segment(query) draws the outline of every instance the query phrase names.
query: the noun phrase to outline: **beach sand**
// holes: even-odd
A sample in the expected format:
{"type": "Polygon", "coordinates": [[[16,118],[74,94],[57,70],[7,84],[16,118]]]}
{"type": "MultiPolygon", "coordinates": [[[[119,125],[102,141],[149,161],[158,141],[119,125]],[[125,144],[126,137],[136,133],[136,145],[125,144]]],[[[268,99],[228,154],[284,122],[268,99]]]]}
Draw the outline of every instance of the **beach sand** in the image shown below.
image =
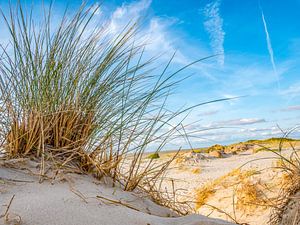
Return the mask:
{"type": "MultiPolygon", "coordinates": [[[[269,205],[276,204],[274,200],[280,191],[282,178],[280,171],[272,169],[276,165],[277,157],[273,152],[263,151],[253,154],[250,150],[234,155],[229,155],[224,158],[217,158],[209,157],[196,161],[190,160],[177,163],[172,163],[172,167],[167,173],[162,185],[162,190],[167,189],[169,190],[177,189],[177,200],[196,202],[196,190],[202,187],[207,184],[218,183],[212,190],[212,194],[209,194],[205,205],[196,210],[197,213],[208,216],[212,218],[219,218],[229,221],[233,218],[240,223],[246,223],[252,225],[258,225],[267,224],[269,220],[272,208],[264,205],[269,205]],[[238,201],[238,197],[236,193],[237,189],[247,188],[248,183],[252,184],[260,193],[257,200],[265,200],[257,205],[250,203],[243,206],[237,206],[238,201]],[[253,173],[256,174],[244,180],[244,187],[241,180],[239,180],[243,173],[253,173]]],[[[162,152],[160,160],[164,160],[172,155],[167,155],[162,152]]],[[[291,154],[291,149],[282,152],[287,155],[291,154]]],[[[190,154],[184,151],[183,156],[190,154]]]]}
{"type": "Polygon", "coordinates": [[[30,174],[36,169],[36,164],[30,161],[18,166],[18,169],[12,168],[8,168],[0,164],[0,216],[8,209],[8,213],[4,217],[0,218],[0,224],[45,225],[133,225],[192,225],[211,225],[232,224],[222,220],[214,219],[199,215],[191,215],[180,217],[170,210],[154,203],[142,193],[134,192],[124,192],[118,187],[112,187],[109,180],[103,179],[101,182],[88,175],[70,174],[62,174],[53,182],[47,179],[40,183],[37,175],[30,174]],[[13,199],[10,205],[8,203],[13,199]]]}

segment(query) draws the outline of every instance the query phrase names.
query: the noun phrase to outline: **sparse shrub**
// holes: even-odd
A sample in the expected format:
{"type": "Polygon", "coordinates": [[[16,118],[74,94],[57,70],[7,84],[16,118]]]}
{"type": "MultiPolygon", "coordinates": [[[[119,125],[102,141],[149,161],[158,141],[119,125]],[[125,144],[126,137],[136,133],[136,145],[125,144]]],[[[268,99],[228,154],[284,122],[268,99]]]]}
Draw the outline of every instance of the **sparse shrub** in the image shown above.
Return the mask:
{"type": "Polygon", "coordinates": [[[205,205],[210,197],[213,196],[216,191],[216,183],[214,180],[213,182],[209,182],[205,184],[205,185],[200,188],[196,189],[195,194],[195,203],[196,201],[195,208],[196,210],[200,209],[203,205],[205,205]]]}
{"type": "Polygon", "coordinates": [[[206,183],[202,186],[196,189],[195,192],[195,209],[197,210],[207,203],[207,202],[211,196],[212,197],[216,192],[222,188],[227,188],[239,185],[244,182],[250,177],[258,173],[255,169],[249,170],[244,170],[244,171],[239,168],[237,168],[222,176],[212,181],[206,183]]]}
{"type": "Polygon", "coordinates": [[[193,149],[192,152],[195,153],[202,153],[202,149],[193,149]]]}
{"type": "Polygon", "coordinates": [[[217,144],[215,145],[214,145],[208,148],[207,151],[207,152],[218,151],[224,151],[225,150],[225,146],[224,146],[217,144]]]}
{"type": "Polygon", "coordinates": [[[215,150],[214,151],[210,151],[209,154],[211,156],[217,158],[222,158],[223,156],[221,152],[222,151],[215,150]]]}
{"type": "Polygon", "coordinates": [[[160,157],[161,156],[157,153],[153,153],[149,155],[146,157],[149,159],[159,159],[160,157]]]}
{"type": "Polygon", "coordinates": [[[264,195],[262,190],[260,190],[257,184],[249,181],[248,179],[244,180],[241,180],[241,182],[238,186],[235,193],[237,199],[236,208],[246,213],[254,213],[254,210],[261,206],[261,207],[265,207],[264,204],[266,203],[264,199],[264,195]]]}
{"type": "Polygon", "coordinates": [[[254,145],[270,144],[277,144],[277,146],[280,142],[283,143],[287,143],[299,141],[299,139],[295,139],[284,137],[280,137],[282,138],[272,138],[261,140],[249,140],[243,143],[256,144],[254,145]]]}
{"type": "Polygon", "coordinates": [[[209,148],[200,148],[198,149],[193,149],[192,152],[195,153],[208,153],[209,152],[209,148]]]}

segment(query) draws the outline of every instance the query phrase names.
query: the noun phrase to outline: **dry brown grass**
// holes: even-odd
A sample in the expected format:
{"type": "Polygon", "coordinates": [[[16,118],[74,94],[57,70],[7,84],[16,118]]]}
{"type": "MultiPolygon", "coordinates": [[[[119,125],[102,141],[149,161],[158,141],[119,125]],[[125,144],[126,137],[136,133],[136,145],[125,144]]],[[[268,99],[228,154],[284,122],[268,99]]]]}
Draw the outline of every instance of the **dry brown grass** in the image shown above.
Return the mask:
{"type": "MultiPolygon", "coordinates": [[[[280,187],[280,191],[278,195],[275,200],[277,205],[274,205],[272,213],[270,219],[270,224],[274,225],[279,224],[283,221],[283,216],[293,212],[294,209],[287,207],[291,201],[295,201],[294,196],[298,194],[300,190],[300,176],[298,164],[299,160],[291,158],[287,161],[281,158],[279,159],[277,164],[281,170],[281,176],[279,180],[278,185],[280,187]]],[[[289,215],[295,217],[295,221],[299,219],[299,215],[289,215]]]]}
{"type": "Polygon", "coordinates": [[[239,168],[235,169],[228,173],[212,181],[205,184],[201,187],[195,190],[195,195],[196,193],[195,200],[196,204],[195,205],[195,209],[197,210],[207,203],[207,202],[217,191],[222,189],[223,188],[227,188],[236,186],[240,184],[250,177],[257,173],[257,171],[255,170],[244,170],[244,171],[239,168]]]}
{"type": "Polygon", "coordinates": [[[180,164],[180,165],[176,167],[179,171],[183,172],[187,172],[190,171],[190,166],[184,164],[180,164]]]}
{"type": "Polygon", "coordinates": [[[194,168],[190,171],[194,174],[200,174],[201,172],[201,168],[194,168]]]}
{"type": "MultiPolygon", "coordinates": [[[[299,193],[300,189],[300,169],[299,144],[299,140],[296,141],[292,139],[287,138],[289,134],[298,130],[299,130],[299,126],[298,126],[284,134],[284,138],[276,140],[276,143],[272,143],[272,148],[277,144],[278,151],[273,151],[277,159],[274,166],[272,167],[273,171],[277,171],[280,176],[277,180],[277,184],[279,189],[279,192],[274,201],[276,204],[273,205],[273,209],[270,217],[269,224],[275,225],[280,224],[297,224],[297,221],[299,221],[298,209],[292,207],[295,196],[299,193]],[[284,150],[288,149],[292,150],[291,153],[285,153],[284,150]],[[285,220],[283,216],[288,216],[291,220],[285,220]]],[[[296,203],[293,207],[298,207],[296,203]]]]}
{"type": "Polygon", "coordinates": [[[175,160],[176,165],[177,164],[180,164],[185,162],[185,153],[179,153],[175,160]]]}
{"type": "Polygon", "coordinates": [[[240,184],[236,187],[235,195],[237,199],[236,205],[236,209],[248,214],[253,213],[260,208],[266,209],[266,203],[265,196],[263,192],[259,187],[260,187],[258,184],[247,179],[246,180],[242,180],[240,184]]]}
{"type": "Polygon", "coordinates": [[[210,197],[212,197],[216,191],[217,182],[208,182],[200,188],[199,188],[194,192],[196,193],[195,200],[196,204],[195,206],[195,210],[197,210],[202,207],[202,206],[206,204],[210,197]]]}

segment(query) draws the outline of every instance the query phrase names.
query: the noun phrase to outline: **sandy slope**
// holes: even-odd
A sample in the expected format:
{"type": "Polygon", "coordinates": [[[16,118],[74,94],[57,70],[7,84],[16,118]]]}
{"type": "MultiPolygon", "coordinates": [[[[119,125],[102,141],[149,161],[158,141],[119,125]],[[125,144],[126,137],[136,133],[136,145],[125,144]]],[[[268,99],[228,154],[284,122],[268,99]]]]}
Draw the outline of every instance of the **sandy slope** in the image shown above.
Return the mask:
{"type": "MultiPolygon", "coordinates": [[[[209,225],[232,224],[221,220],[208,218],[200,215],[193,215],[182,217],[177,217],[175,213],[166,208],[156,205],[140,193],[125,192],[118,188],[113,188],[109,185],[97,181],[92,177],[85,175],[68,174],[60,177],[52,184],[46,180],[39,184],[38,177],[29,174],[27,170],[22,170],[0,167],[0,214],[4,213],[11,198],[15,196],[9,209],[8,221],[5,223],[4,217],[0,219],[0,224],[15,224],[21,219],[21,224],[28,225],[106,225],[135,225],[162,225],[166,224],[202,225],[209,225]],[[109,199],[104,201],[103,197],[109,199]],[[117,203],[122,201],[122,204],[117,203]]],[[[28,167],[25,164],[24,168],[28,167]]]]}
{"type": "MultiPolygon", "coordinates": [[[[196,201],[195,196],[195,190],[208,182],[213,181],[227,175],[232,171],[242,166],[242,170],[249,171],[249,170],[258,171],[259,174],[250,179],[260,188],[267,188],[272,187],[272,193],[266,193],[269,195],[270,199],[275,196],[277,191],[279,191],[280,186],[276,184],[280,178],[280,174],[270,169],[264,170],[273,166],[274,166],[276,161],[276,155],[271,152],[264,151],[254,154],[250,151],[246,151],[226,158],[212,158],[200,160],[199,162],[192,162],[174,163],[173,168],[168,172],[167,176],[170,180],[174,180],[175,185],[175,189],[179,189],[179,195],[183,195],[185,200],[196,201]],[[196,168],[200,168],[200,173],[193,173],[192,170],[196,168]]],[[[235,186],[231,186],[227,184],[222,187],[219,186],[215,193],[208,199],[207,203],[217,207],[232,216],[236,218],[238,222],[247,223],[251,225],[258,225],[267,224],[268,220],[269,220],[270,208],[262,207],[255,207],[245,211],[236,209],[233,206],[233,194],[235,186]]],[[[221,218],[230,221],[231,219],[226,215],[215,210],[210,207],[203,206],[197,211],[203,215],[207,215],[213,218],[221,218]]],[[[163,188],[172,189],[170,181],[165,181],[163,188]]],[[[285,154],[290,154],[292,150],[285,150],[285,154]]]]}

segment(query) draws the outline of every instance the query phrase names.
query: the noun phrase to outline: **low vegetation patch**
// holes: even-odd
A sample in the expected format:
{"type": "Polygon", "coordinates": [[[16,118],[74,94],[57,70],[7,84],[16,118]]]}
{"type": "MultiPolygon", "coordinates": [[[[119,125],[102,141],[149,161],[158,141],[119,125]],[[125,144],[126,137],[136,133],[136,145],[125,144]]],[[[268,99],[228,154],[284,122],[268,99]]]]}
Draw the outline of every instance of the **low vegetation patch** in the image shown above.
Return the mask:
{"type": "Polygon", "coordinates": [[[190,171],[194,174],[197,174],[201,173],[201,168],[194,168],[190,171]]]}
{"type": "Polygon", "coordinates": [[[258,173],[256,170],[242,170],[240,168],[236,169],[235,169],[228,173],[216,179],[205,184],[201,187],[195,190],[195,209],[197,210],[207,203],[207,202],[218,190],[222,190],[222,188],[236,187],[241,184],[245,182],[248,178],[258,173]]]}
{"type": "Polygon", "coordinates": [[[213,181],[214,182],[209,182],[204,185],[200,188],[195,191],[196,192],[195,201],[196,202],[195,209],[197,210],[207,203],[208,199],[213,196],[216,191],[216,189],[217,183],[213,181]]]}
{"type": "Polygon", "coordinates": [[[207,150],[208,154],[209,152],[218,151],[224,151],[225,150],[225,146],[217,144],[215,145],[214,145],[208,148],[207,150]]]}
{"type": "Polygon", "coordinates": [[[270,143],[277,142],[275,143],[281,142],[285,142],[300,141],[297,139],[288,138],[284,137],[280,137],[282,138],[271,138],[263,140],[249,140],[244,143],[257,143],[255,144],[264,143],[270,143]]]}
{"type": "Polygon", "coordinates": [[[146,157],[149,159],[159,159],[160,157],[161,156],[157,153],[153,153],[149,155],[146,157]]]}
{"type": "Polygon", "coordinates": [[[254,213],[257,209],[261,207],[266,208],[266,202],[264,194],[262,190],[260,189],[258,184],[250,181],[251,180],[245,179],[247,180],[241,180],[241,182],[237,187],[235,193],[237,199],[236,206],[237,209],[245,213],[254,213]]]}
{"type": "Polygon", "coordinates": [[[192,152],[197,153],[209,153],[209,148],[201,148],[197,149],[193,149],[192,152]]]}
{"type": "Polygon", "coordinates": [[[173,58],[162,68],[157,68],[155,58],[147,58],[144,53],[146,45],[138,30],[138,25],[134,20],[116,34],[106,30],[106,24],[94,26],[94,15],[99,7],[87,7],[83,5],[78,11],[72,14],[67,10],[57,26],[52,23],[53,17],[51,5],[42,9],[43,21],[36,21],[33,10],[26,12],[18,0],[17,6],[3,13],[3,18],[10,35],[10,46],[1,46],[0,108],[1,112],[0,125],[0,152],[2,159],[29,158],[40,161],[40,176],[42,180],[47,171],[52,170],[56,174],[65,169],[93,174],[100,179],[104,176],[111,177],[114,184],[119,183],[127,192],[139,188],[149,191],[176,157],[177,153],[170,159],[158,165],[152,161],[159,157],[158,153],[182,128],[182,122],[174,126],[173,118],[188,112],[182,109],[174,112],[165,108],[170,93],[181,78],[175,76],[189,65],[170,73],[168,68],[173,58]],[[146,150],[153,141],[158,145],[156,152],[145,165],[141,165],[146,150]],[[164,127],[167,132],[161,132],[164,127]]]}
{"type": "MultiPolygon", "coordinates": [[[[293,138],[288,148],[292,148],[292,153],[288,154],[282,152],[282,145],[279,145],[278,147],[280,151],[273,154],[276,154],[277,158],[275,169],[279,170],[281,174],[280,184],[281,190],[279,194],[276,199],[276,205],[273,209],[270,220],[270,224],[298,224],[300,220],[299,211],[299,207],[298,202],[300,190],[300,169],[299,146],[298,148],[294,146],[294,141],[293,138]]],[[[299,127],[296,127],[295,130],[299,129],[299,127]]]]}

